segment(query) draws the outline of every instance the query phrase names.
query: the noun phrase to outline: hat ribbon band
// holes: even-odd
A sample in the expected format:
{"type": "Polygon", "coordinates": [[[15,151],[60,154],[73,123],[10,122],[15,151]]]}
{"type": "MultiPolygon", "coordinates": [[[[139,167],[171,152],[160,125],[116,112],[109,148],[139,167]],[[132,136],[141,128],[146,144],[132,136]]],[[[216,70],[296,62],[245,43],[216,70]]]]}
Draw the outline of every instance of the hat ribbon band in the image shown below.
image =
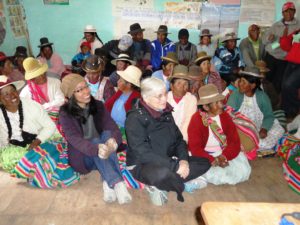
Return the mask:
{"type": "Polygon", "coordinates": [[[220,93],[216,93],[214,94],[202,97],[199,98],[201,99],[207,99],[218,96],[219,94],[220,93]]]}

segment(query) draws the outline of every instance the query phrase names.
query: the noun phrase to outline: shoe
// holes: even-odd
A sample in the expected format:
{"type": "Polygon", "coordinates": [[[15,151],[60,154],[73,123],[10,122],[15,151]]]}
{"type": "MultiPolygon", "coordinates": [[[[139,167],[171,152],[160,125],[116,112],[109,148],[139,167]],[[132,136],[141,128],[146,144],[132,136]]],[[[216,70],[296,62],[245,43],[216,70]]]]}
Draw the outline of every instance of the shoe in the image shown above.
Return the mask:
{"type": "Polygon", "coordinates": [[[115,192],[114,189],[110,188],[105,180],[104,182],[103,180],[103,191],[104,193],[103,200],[108,203],[112,203],[112,202],[116,201],[117,197],[115,192]]]}
{"type": "Polygon", "coordinates": [[[189,181],[184,184],[185,186],[185,187],[184,191],[189,193],[193,193],[195,191],[193,190],[201,189],[207,187],[207,181],[204,177],[200,176],[199,177],[189,181]]]}
{"type": "Polygon", "coordinates": [[[126,185],[124,181],[120,182],[119,181],[116,185],[115,183],[114,190],[119,204],[127,204],[131,202],[132,200],[132,198],[130,194],[127,189],[126,185]]]}
{"type": "Polygon", "coordinates": [[[152,203],[153,204],[157,206],[161,206],[167,203],[168,199],[167,195],[167,191],[163,191],[158,189],[154,186],[145,186],[145,188],[149,194],[150,198],[150,199],[152,203]]]}

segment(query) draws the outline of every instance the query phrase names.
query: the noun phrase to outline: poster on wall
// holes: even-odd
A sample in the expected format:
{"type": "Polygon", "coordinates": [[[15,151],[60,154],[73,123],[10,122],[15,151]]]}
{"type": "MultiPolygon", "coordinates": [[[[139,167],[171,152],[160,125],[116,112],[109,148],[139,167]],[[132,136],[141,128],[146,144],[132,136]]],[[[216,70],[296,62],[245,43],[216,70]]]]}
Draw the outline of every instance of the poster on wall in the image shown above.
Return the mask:
{"type": "Polygon", "coordinates": [[[153,0],[112,0],[112,15],[116,17],[118,17],[122,15],[122,11],[125,9],[129,9],[138,11],[141,10],[153,10],[154,8],[154,4],[153,0]]]}
{"type": "Polygon", "coordinates": [[[8,13],[8,18],[9,22],[12,32],[16,38],[24,37],[26,34],[26,29],[23,17],[23,10],[19,0],[6,0],[7,11],[8,13]]]}
{"type": "Polygon", "coordinates": [[[5,24],[6,26],[6,21],[4,11],[4,5],[3,0],[0,0],[0,46],[3,43],[6,35],[6,29],[5,24]]]}
{"type": "Polygon", "coordinates": [[[243,0],[243,3],[241,7],[240,19],[239,19],[241,23],[257,24],[261,26],[270,26],[274,23],[275,13],[275,1],[271,0],[243,0]]]}
{"type": "Polygon", "coordinates": [[[69,5],[69,0],[43,0],[44,4],[47,5],[69,5]]]}

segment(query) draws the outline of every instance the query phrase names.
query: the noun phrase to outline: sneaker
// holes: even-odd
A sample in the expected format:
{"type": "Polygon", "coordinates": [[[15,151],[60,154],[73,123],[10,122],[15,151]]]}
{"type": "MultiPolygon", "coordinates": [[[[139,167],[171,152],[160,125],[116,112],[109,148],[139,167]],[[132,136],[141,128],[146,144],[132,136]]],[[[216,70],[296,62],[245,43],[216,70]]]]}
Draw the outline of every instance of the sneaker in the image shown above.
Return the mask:
{"type": "Polygon", "coordinates": [[[145,186],[145,188],[149,194],[150,198],[150,199],[152,203],[153,204],[157,206],[161,206],[167,203],[168,199],[167,195],[167,191],[163,191],[158,189],[154,186],[145,186]]]}
{"type": "Polygon", "coordinates": [[[112,202],[116,201],[117,197],[115,192],[114,189],[110,188],[105,180],[104,182],[103,180],[103,191],[104,197],[103,195],[103,200],[108,203],[112,203],[112,202]]]}
{"type": "Polygon", "coordinates": [[[185,186],[185,187],[184,191],[189,193],[193,193],[194,191],[195,190],[205,188],[207,185],[207,180],[202,176],[199,177],[189,181],[184,184],[185,186]]]}
{"type": "Polygon", "coordinates": [[[114,190],[119,204],[127,204],[131,202],[132,200],[132,198],[129,192],[128,191],[128,190],[124,181],[120,182],[119,181],[116,185],[115,183],[114,190]]]}

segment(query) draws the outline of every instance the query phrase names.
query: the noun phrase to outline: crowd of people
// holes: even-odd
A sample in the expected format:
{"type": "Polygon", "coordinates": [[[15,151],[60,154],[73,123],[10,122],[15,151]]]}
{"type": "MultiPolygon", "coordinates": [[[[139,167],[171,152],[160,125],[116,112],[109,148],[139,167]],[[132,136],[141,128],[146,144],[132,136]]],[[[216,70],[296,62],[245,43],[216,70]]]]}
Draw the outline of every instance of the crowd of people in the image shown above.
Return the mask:
{"type": "MultiPolygon", "coordinates": [[[[183,191],[190,192],[206,187],[208,182],[215,185],[226,184],[233,185],[248,180],[251,174],[250,161],[259,156],[279,154],[284,155],[286,161],[299,155],[300,147],[300,75],[300,22],[295,16],[295,5],[289,1],[282,6],[282,19],[274,24],[262,35],[258,24],[249,25],[248,36],[237,45],[239,39],[235,33],[227,33],[217,42],[207,28],[200,32],[198,45],[189,42],[189,30],[181,29],[178,33],[178,43],[168,39],[168,26],[160,25],[157,30],[157,39],[151,42],[143,37],[144,30],[138,22],[131,25],[127,34],[118,39],[103,43],[93,25],[87,25],[84,30],[84,36],[79,42],[77,53],[72,57],[71,66],[66,67],[58,53],[53,51],[53,44],[45,37],[40,38],[39,55],[35,58],[28,55],[25,46],[17,46],[15,55],[9,58],[4,52],[0,52],[0,166],[14,176],[26,179],[31,185],[42,188],[66,187],[78,182],[80,175],[95,170],[99,172],[103,186],[103,200],[109,203],[117,201],[121,204],[131,203],[132,199],[128,189],[138,183],[138,187],[145,187],[153,204],[162,205],[167,203],[169,191],[176,192],[178,201],[184,202],[183,191]],[[126,157],[125,165],[121,166],[120,154],[126,157]],[[285,117],[290,123],[285,126],[285,117]]],[[[289,181],[292,177],[289,168],[297,172],[297,163],[286,164],[286,177],[289,181]]],[[[293,188],[300,193],[300,187],[294,184],[293,188]]]]}

